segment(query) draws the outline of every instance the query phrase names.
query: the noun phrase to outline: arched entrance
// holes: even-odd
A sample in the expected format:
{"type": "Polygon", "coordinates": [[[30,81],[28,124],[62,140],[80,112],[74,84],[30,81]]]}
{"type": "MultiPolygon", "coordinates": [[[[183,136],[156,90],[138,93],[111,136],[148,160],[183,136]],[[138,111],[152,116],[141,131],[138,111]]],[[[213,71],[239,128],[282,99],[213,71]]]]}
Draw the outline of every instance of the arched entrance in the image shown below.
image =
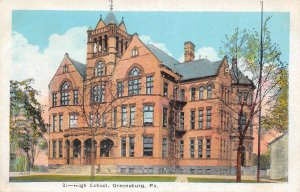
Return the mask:
{"type": "Polygon", "coordinates": [[[79,158],[81,155],[81,141],[77,139],[76,138],[73,142],[73,157],[75,158],[79,158]]]}
{"type": "Polygon", "coordinates": [[[66,156],[66,162],[68,166],[70,163],[70,141],[68,140],[65,141],[66,156]]]}
{"type": "Polygon", "coordinates": [[[112,157],[113,155],[113,148],[114,144],[112,140],[107,138],[107,139],[102,140],[100,143],[100,156],[103,157],[112,157]]]}
{"type": "MultiPolygon", "coordinates": [[[[87,139],[84,143],[84,160],[86,165],[90,165],[91,164],[92,154],[92,139],[87,139]]],[[[94,159],[96,159],[96,142],[94,139],[94,159]]]]}

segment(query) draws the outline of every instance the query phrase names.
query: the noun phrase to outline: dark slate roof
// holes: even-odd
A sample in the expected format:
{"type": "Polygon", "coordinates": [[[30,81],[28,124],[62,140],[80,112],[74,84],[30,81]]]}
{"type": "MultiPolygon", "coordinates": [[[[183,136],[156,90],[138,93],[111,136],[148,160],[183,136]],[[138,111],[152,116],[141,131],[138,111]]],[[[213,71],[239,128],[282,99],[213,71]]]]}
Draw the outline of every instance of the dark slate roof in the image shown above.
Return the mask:
{"type": "Polygon", "coordinates": [[[175,65],[176,71],[177,71],[184,76],[183,77],[182,80],[188,80],[198,78],[207,77],[217,75],[218,71],[219,68],[222,60],[218,61],[212,62],[206,59],[198,59],[200,60],[195,60],[182,63],[179,63],[175,65]]]}
{"type": "Polygon", "coordinates": [[[111,23],[114,24],[118,25],[118,21],[116,19],[115,14],[114,16],[113,12],[109,12],[104,21],[105,24],[107,25],[111,23]]]}
{"type": "Polygon", "coordinates": [[[153,53],[155,57],[163,63],[163,65],[167,67],[175,72],[179,72],[180,71],[176,71],[175,64],[179,63],[179,61],[178,61],[169,55],[152,44],[148,44],[146,45],[149,50],[153,53]]]}
{"type": "Polygon", "coordinates": [[[233,80],[233,83],[238,83],[238,79],[239,80],[239,84],[252,85],[254,85],[254,83],[247,77],[237,68],[236,67],[232,67],[231,71],[230,69],[231,76],[233,80]]]}
{"type": "Polygon", "coordinates": [[[83,78],[87,77],[86,76],[86,65],[73,59],[69,58],[70,59],[72,63],[83,78]]]}

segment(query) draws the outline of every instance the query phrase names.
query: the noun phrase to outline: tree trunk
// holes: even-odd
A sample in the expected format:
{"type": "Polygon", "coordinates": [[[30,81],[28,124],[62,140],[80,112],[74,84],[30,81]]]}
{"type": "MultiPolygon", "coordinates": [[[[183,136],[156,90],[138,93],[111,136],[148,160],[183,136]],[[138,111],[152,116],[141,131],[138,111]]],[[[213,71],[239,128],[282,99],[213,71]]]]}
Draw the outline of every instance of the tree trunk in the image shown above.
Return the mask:
{"type": "Polygon", "coordinates": [[[95,158],[94,153],[95,149],[93,148],[95,147],[94,142],[94,135],[92,132],[92,139],[91,154],[91,176],[93,180],[95,177],[95,158]]]}
{"type": "Polygon", "coordinates": [[[27,161],[27,171],[30,171],[31,167],[31,162],[29,152],[30,151],[26,151],[27,161]]]}
{"type": "Polygon", "coordinates": [[[239,143],[237,151],[237,166],[236,164],[237,168],[236,177],[236,182],[239,182],[237,183],[241,182],[241,171],[242,157],[241,159],[243,147],[243,143],[242,139],[239,139],[239,143]]]}

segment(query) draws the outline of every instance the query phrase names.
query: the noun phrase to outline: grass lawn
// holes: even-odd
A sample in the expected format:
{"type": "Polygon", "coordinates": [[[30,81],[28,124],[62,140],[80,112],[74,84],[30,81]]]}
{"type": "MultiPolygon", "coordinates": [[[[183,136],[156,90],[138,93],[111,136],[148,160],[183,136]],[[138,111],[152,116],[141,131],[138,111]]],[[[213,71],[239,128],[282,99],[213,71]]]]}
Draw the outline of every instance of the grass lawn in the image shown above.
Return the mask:
{"type": "Polygon", "coordinates": [[[58,182],[77,181],[118,181],[120,182],[125,181],[123,182],[129,181],[133,182],[138,181],[143,181],[148,182],[146,181],[153,182],[173,182],[177,179],[176,178],[175,176],[95,176],[94,180],[89,176],[69,175],[30,175],[28,176],[10,177],[10,182],[58,182]]]}
{"type": "MultiPolygon", "coordinates": [[[[206,183],[204,182],[211,183],[236,183],[235,179],[229,179],[213,178],[194,178],[188,177],[188,182],[201,182],[206,183]]],[[[242,180],[242,183],[256,183],[256,180],[242,180]]],[[[263,181],[265,182],[260,182],[263,183],[267,183],[267,181],[263,181]]]]}

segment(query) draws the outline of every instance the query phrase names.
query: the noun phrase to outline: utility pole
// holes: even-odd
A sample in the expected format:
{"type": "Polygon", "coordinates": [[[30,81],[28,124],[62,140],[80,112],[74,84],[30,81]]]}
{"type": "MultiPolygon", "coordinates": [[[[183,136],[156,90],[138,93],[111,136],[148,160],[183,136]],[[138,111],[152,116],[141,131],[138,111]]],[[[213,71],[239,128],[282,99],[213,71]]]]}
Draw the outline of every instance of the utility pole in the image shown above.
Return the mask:
{"type": "Polygon", "coordinates": [[[263,59],[263,1],[261,1],[261,26],[260,43],[260,60],[259,65],[260,63],[259,80],[259,115],[259,119],[258,136],[258,149],[257,166],[257,182],[260,182],[260,165],[261,141],[261,105],[262,99],[261,101],[262,83],[262,77],[263,59]]]}

